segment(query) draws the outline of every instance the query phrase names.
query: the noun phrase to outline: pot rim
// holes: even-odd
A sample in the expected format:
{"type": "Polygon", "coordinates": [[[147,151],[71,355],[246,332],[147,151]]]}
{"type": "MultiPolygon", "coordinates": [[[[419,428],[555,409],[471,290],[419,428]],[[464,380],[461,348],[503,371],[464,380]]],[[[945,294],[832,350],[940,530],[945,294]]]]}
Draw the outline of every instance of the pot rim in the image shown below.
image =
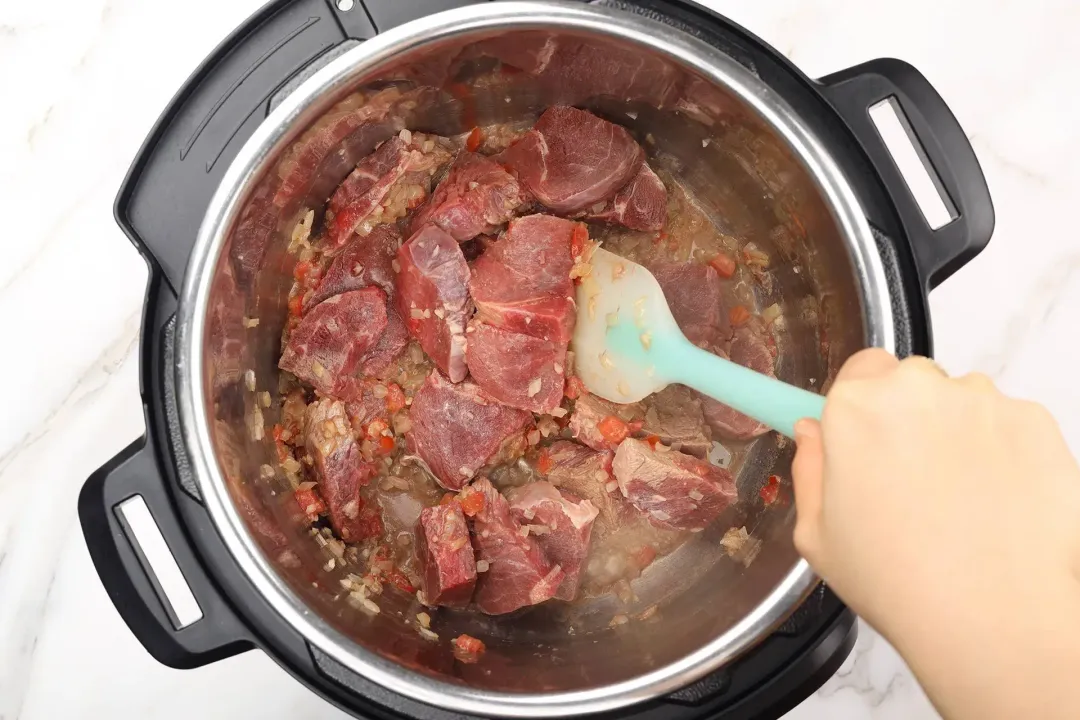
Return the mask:
{"type": "Polygon", "coordinates": [[[729,630],[684,658],[635,678],[587,690],[531,694],[487,691],[441,681],[409,670],[362,647],[313,613],[272,568],[236,511],[217,462],[207,417],[202,350],[211,281],[225,243],[259,176],[299,132],[333,104],[354,79],[403,53],[439,41],[483,30],[556,28],[597,34],[635,43],[697,70],[704,77],[729,89],[752,107],[785,141],[812,177],[831,210],[858,276],[867,345],[894,351],[893,317],[885,273],[868,222],[850,185],[821,142],[781,97],[729,56],[683,32],[660,22],[607,8],[531,0],[467,6],[421,18],[380,34],[339,56],[300,85],[265,120],[238,153],[212,197],[188,263],[177,313],[178,346],[176,372],[180,425],[196,483],[218,533],[249,582],[275,611],[310,643],[353,672],[393,692],[440,708],[473,714],[526,718],[574,715],[609,711],[668,694],[709,674],[753,646],[779,625],[816,585],[817,577],[801,558],[762,601],[729,630]]]}

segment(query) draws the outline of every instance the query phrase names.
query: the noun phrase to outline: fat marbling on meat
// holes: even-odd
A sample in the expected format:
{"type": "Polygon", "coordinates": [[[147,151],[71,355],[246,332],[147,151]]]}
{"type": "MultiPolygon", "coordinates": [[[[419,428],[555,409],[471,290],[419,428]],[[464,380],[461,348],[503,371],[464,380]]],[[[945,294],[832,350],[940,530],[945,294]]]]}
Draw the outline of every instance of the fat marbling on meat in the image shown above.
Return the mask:
{"type": "Polygon", "coordinates": [[[613,471],[623,495],[657,527],[672,529],[702,530],[738,498],[734,476],[726,470],[694,457],[660,447],[654,449],[646,442],[634,439],[626,439],[618,446],[613,463],[613,471]]]}
{"type": "Polygon", "coordinates": [[[324,395],[336,396],[350,382],[356,370],[364,361],[370,351],[378,344],[387,325],[386,296],[379,288],[368,287],[343,293],[324,300],[309,311],[292,331],[279,361],[279,367],[292,373],[315,388],[324,395]]]}
{"type": "Polygon", "coordinates": [[[460,505],[456,501],[437,506],[425,508],[421,511],[416,528],[416,554],[420,567],[421,587],[425,604],[432,606],[464,607],[471,601],[477,577],[473,547],[470,542],[469,529],[460,505]]]}
{"type": "Polygon", "coordinates": [[[400,248],[397,258],[400,269],[397,275],[397,308],[412,335],[440,369],[454,382],[462,381],[467,375],[465,326],[472,309],[468,291],[469,268],[459,245],[448,233],[433,225],[427,225],[414,235],[400,248]]]}
{"type": "Polygon", "coordinates": [[[529,133],[495,158],[514,171],[527,190],[546,207],[558,213],[571,214],[587,210],[599,203],[608,201],[637,174],[644,160],[644,152],[626,129],[602,119],[588,112],[567,106],[556,106],[546,110],[529,133]]]}
{"type": "Polygon", "coordinates": [[[451,166],[448,176],[440,183],[429,201],[417,212],[410,226],[415,233],[426,224],[433,223],[448,233],[459,242],[465,242],[479,235],[493,232],[513,218],[514,212],[525,200],[517,180],[493,160],[471,152],[462,151],[451,166]]]}
{"type": "Polygon", "coordinates": [[[549,482],[537,481],[512,490],[507,495],[513,517],[530,532],[551,563],[560,566],[564,576],[555,594],[556,598],[569,601],[576,599],[581,580],[581,574],[589,549],[593,524],[599,511],[590,501],[562,491],[549,482]]]}
{"type": "Polygon", "coordinates": [[[413,398],[410,415],[412,426],[405,438],[409,450],[423,460],[441,485],[448,490],[460,490],[483,467],[500,454],[505,443],[521,437],[532,416],[527,412],[505,406],[486,396],[476,384],[468,381],[454,384],[448,381],[437,371],[433,371],[413,398]]]}
{"type": "Polygon", "coordinates": [[[524,607],[541,603],[554,597],[559,590],[564,578],[564,572],[560,566],[551,562],[535,538],[522,532],[522,527],[512,516],[509,502],[482,476],[473,483],[472,488],[484,496],[484,507],[475,515],[473,541],[478,561],[486,563],[486,571],[479,574],[474,600],[481,612],[491,615],[505,614],[524,607]]]}

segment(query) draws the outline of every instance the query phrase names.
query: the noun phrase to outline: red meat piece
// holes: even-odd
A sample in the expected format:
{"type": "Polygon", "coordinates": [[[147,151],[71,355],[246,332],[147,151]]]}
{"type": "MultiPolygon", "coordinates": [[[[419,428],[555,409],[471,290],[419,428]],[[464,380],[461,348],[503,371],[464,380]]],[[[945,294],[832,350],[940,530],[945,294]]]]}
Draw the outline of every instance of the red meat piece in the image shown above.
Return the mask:
{"type": "Polygon", "coordinates": [[[374,524],[360,495],[360,488],[368,483],[373,476],[375,468],[363,461],[360,449],[353,436],[343,402],[324,398],[308,406],[306,417],[306,445],[313,459],[319,483],[319,490],[329,509],[331,526],[344,542],[357,542],[381,533],[381,520],[374,524]]]}
{"type": "Polygon", "coordinates": [[[459,242],[465,242],[481,234],[493,232],[512,218],[514,210],[520,206],[524,200],[520,187],[516,179],[495,162],[484,156],[469,152],[463,152],[458,155],[445,180],[441,182],[428,203],[421,208],[410,225],[414,233],[428,223],[433,223],[447,232],[459,242]]]}
{"type": "MultiPolygon", "coordinates": [[[[723,438],[733,440],[748,440],[768,432],[768,427],[708,396],[700,396],[705,419],[716,434],[723,438]]],[[[742,328],[737,330],[730,347],[729,357],[732,361],[761,373],[775,377],[774,359],[766,342],[755,328],[742,328]]]]}
{"type": "Polygon", "coordinates": [[[420,569],[421,587],[425,604],[432,606],[465,607],[471,600],[477,577],[474,553],[469,536],[469,530],[459,503],[453,503],[425,508],[421,511],[415,532],[417,543],[416,551],[420,569]]]}
{"type": "Polygon", "coordinates": [[[636,439],[627,439],[621,443],[616,451],[613,463],[613,471],[623,495],[658,528],[702,530],[738,498],[734,476],[730,472],[697,458],[668,450],[662,445],[655,450],[647,443],[636,439]]]}
{"type": "Polygon", "coordinates": [[[609,451],[596,451],[572,441],[561,440],[554,443],[543,451],[543,459],[540,463],[542,473],[550,483],[564,491],[568,491],[579,497],[590,501],[598,510],[597,523],[614,531],[638,513],[621,494],[611,471],[614,454],[609,451]]]}
{"type": "Polygon", "coordinates": [[[398,252],[399,272],[397,276],[397,307],[411,334],[442,371],[454,382],[462,381],[467,373],[465,356],[466,344],[465,325],[473,308],[468,295],[469,267],[457,242],[443,230],[429,224],[415,234],[398,252]]]}
{"type": "Polygon", "coordinates": [[[410,414],[412,426],[406,437],[409,450],[425,462],[441,486],[454,491],[459,490],[502,449],[505,441],[519,434],[532,418],[529,413],[502,405],[484,395],[478,386],[471,382],[452,384],[434,370],[414,396],[410,414]]]}
{"type": "Polygon", "coordinates": [[[710,346],[727,340],[731,334],[729,315],[723,306],[721,280],[715,269],[710,265],[692,262],[680,263],[659,263],[649,268],[660,285],[677,324],[689,340],[695,344],[710,346]]]}
{"type": "Polygon", "coordinates": [[[478,311],[478,319],[500,328],[560,343],[568,342],[572,335],[576,318],[573,285],[569,275],[575,261],[572,252],[574,234],[584,230],[581,224],[545,215],[531,215],[512,221],[501,239],[474,262],[469,289],[478,311]]]}
{"type": "Polygon", "coordinates": [[[345,244],[354,232],[366,236],[376,225],[396,221],[408,211],[418,206],[427,197],[431,178],[435,171],[449,159],[449,153],[422,135],[410,135],[408,141],[396,136],[386,141],[373,153],[364,159],[339,187],[330,200],[328,207],[333,216],[328,232],[329,248],[338,248],[345,244]]]}
{"type": "Polygon", "coordinates": [[[486,478],[480,478],[471,486],[485,497],[484,507],[474,518],[474,543],[478,561],[487,564],[487,570],[479,575],[474,599],[479,609],[488,615],[498,615],[543,602],[555,596],[564,580],[564,573],[560,566],[552,564],[533,536],[521,534],[521,527],[512,517],[509,503],[491,484],[486,478]]]}
{"type": "Polygon", "coordinates": [[[644,160],[644,152],[625,129],[589,113],[572,107],[556,106],[545,111],[527,135],[497,156],[497,160],[515,172],[522,183],[542,204],[556,212],[570,214],[585,210],[610,199],[635,176],[644,160]]]}
{"type": "Polygon", "coordinates": [[[409,340],[409,331],[399,313],[392,305],[387,305],[387,324],[378,342],[364,357],[359,366],[359,372],[364,376],[377,377],[383,374],[397,359],[407,347],[409,340]]]}
{"type": "Polygon", "coordinates": [[[500,329],[486,324],[474,322],[470,324],[467,357],[471,377],[489,396],[506,405],[542,414],[550,412],[562,402],[565,378],[564,373],[566,345],[500,329]]]}
{"type": "Polygon", "coordinates": [[[401,244],[401,236],[394,225],[379,225],[368,236],[355,236],[334,259],[325,272],[318,286],[305,306],[311,307],[328,298],[341,293],[374,285],[380,288],[390,297],[394,297],[394,274],[392,263],[401,244]]]}
{"type": "Polygon", "coordinates": [[[667,192],[663,183],[647,164],[643,164],[633,179],[617,193],[613,199],[601,208],[594,207],[586,217],[590,220],[599,221],[620,225],[639,231],[654,232],[663,229],[667,216],[667,192]]]}
{"type": "Polygon", "coordinates": [[[511,490],[507,498],[511,505],[512,516],[529,531],[551,562],[561,567],[564,577],[555,595],[559,599],[570,601],[576,599],[581,579],[580,574],[587,557],[593,524],[599,511],[588,499],[584,500],[568,492],[562,492],[549,482],[539,481],[511,490]]]}
{"type": "Polygon", "coordinates": [[[272,201],[277,208],[288,208],[311,196],[327,197],[332,189],[364,155],[369,154],[376,143],[389,137],[404,125],[402,100],[418,101],[423,93],[419,91],[404,93],[398,88],[389,88],[367,97],[357,93],[345,99],[324,115],[295,142],[278,166],[279,185],[272,201]],[[313,186],[317,182],[331,182],[330,186],[317,192],[313,186]]]}
{"type": "Polygon", "coordinates": [[[314,307],[291,333],[279,362],[279,367],[294,374],[324,395],[332,396],[342,392],[368,353],[378,343],[387,324],[386,297],[382,290],[375,288],[366,288],[333,296],[314,307]]]}
{"type": "Polygon", "coordinates": [[[595,450],[613,450],[611,443],[601,433],[598,426],[605,417],[615,416],[626,422],[628,418],[634,418],[643,416],[644,411],[640,403],[622,405],[614,403],[590,394],[585,394],[577,399],[568,425],[576,439],[595,450]]]}

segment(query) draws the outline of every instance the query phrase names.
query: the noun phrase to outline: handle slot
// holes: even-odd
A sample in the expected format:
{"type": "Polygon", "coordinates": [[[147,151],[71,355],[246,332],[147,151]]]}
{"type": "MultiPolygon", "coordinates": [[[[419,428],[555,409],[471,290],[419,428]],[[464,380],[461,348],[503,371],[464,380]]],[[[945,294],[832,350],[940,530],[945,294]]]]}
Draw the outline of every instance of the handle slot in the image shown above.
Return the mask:
{"type": "Polygon", "coordinates": [[[114,511],[138,559],[175,628],[180,630],[202,619],[204,614],[146,503],[142,495],[136,495],[115,506],[114,511]]]}
{"type": "Polygon", "coordinates": [[[906,115],[900,106],[895,96],[891,96],[871,106],[868,111],[873,123],[930,228],[936,230],[956,220],[959,214],[940,177],[930,161],[922,144],[918,139],[906,115]]]}

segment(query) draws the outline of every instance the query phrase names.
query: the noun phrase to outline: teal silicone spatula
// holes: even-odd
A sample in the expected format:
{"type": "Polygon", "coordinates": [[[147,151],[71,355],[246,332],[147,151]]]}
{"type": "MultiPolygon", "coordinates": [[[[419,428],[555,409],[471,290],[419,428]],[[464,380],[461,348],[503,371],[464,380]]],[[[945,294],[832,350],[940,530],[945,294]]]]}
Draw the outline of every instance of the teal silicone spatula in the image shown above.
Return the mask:
{"type": "Polygon", "coordinates": [[[794,437],[794,424],[802,418],[820,419],[826,398],[757,372],[698,348],[681,333],[670,311],[659,283],[646,268],[599,248],[591,258],[592,272],[579,283],[577,291],[577,322],[573,340],[576,373],[590,392],[616,403],[634,403],[674,382],[689,386],[790,437],[794,437]]]}

